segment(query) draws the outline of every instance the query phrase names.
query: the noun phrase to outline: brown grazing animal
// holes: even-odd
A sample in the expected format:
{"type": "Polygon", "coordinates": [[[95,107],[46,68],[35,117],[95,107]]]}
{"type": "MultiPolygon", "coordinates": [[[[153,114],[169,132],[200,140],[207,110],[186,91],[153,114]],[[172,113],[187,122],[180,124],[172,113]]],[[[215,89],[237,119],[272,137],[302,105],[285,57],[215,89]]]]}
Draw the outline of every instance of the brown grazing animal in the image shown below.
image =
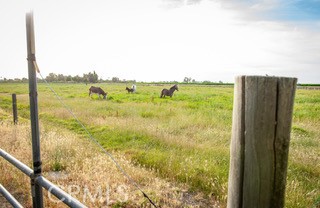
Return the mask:
{"type": "Polygon", "coordinates": [[[179,91],[178,88],[178,87],[176,84],[173,86],[168,90],[169,89],[164,89],[161,91],[161,95],[160,98],[167,96],[173,97],[172,96],[175,90],[179,91]]]}
{"type": "Polygon", "coordinates": [[[106,99],[107,93],[106,93],[99,87],[97,87],[91,86],[89,90],[89,96],[91,97],[92,94],[98,94],[99,96],[100,99],[100,95],[103,95],[103,99],[106,99]]]}
{"type": "Polygon", "coordinates": [[[133,93],[134,91],[134,89],[132,87],[131,89],[127,87],[126,86],[126,91],[127,89],[128,93],[133,93]]]}

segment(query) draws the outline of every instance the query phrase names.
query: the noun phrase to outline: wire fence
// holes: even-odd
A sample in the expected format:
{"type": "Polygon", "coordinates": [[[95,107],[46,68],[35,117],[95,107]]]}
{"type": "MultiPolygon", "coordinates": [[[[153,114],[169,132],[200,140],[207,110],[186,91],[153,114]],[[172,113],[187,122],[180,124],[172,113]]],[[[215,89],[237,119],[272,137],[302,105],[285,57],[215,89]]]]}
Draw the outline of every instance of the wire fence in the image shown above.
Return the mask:
{"type": "Polygon", "coordinates": [[[51,86],[42,75],[36,63],[36,62],[34,63],[38,73],[43,81],[50,90],[53,93],[60,103],[75,120],[81,127],[86,133],[91,141],[95,143],[102,151],[104,153],[109,157],[116,166],[119,171],[127,178],[130,183],[131,184],[139,190],[148,201],[155,207],[157,207],[156,205],[150,197],[146,194],[135,180],[123,169],[119,163],[111,153],[107,151],[89,131],[86,127],[73,112],[70,107],[66,105],[62,98],[58,94],[51,86]]]}

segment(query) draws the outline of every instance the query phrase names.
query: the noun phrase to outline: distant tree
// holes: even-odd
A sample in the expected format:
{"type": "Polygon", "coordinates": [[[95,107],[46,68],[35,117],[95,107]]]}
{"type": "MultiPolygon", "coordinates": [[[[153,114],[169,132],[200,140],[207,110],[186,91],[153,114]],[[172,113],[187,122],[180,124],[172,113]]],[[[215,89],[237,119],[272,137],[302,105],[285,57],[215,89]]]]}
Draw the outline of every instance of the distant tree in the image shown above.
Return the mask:
{"type": "Polygon", "coordinates": [[[68,82],[73,81],[73,79],[71,75],[67,75],[69,76],[66,76],[66,81],[68,82]]]}
{"type": "Polygon", "coordinates": [[[93,77],[94,83],[97,83],[98,82],[98,78],[99,78],[95,71],[93,73],[93,77]]]}
{"type": "Polygon", "coordinates": [[[88,78],[90,83],[94,83],[94,75],[90,72],[89,71],[88,78]]]}
{"type": "Polygon", "coordinates": [[[112,82],[119,82],[121,80],[117,77],[112,77],[112,82]]]}
{"type": "Polygon", "coordinates": [[[45,77],[46,81],[50,82],[54,82],[57,81],[57,75],[53,73],[49,73],[49,74],[46,78],[45,77]]]}
{"type": "Polygon", "coordinates": [[[66,81],[66,77],[62,74],[58,74],[57,78],[59,82],[65,82],[66,81]]]}
{"type": "Polygon", "coordinates": [[[89,72],[88,74],[83,74],[83,80],[81,81],[85,82],[96,83],[98,82],[98,76],[94,70],[93,73],[89,72]]]}
{"type": "Polygon", "coordinates": [[[208,84],[206,85],[211,84],[213,83],[210,81],[206,80],[201,83],[203,84],[208,84]]]}
{"type": "Polygon", "coordinates": [[[192,78],[190,77],[185,77],[184,80],[184,82],[188,83],[191,82],[192,78]]]}
{"type": "Polygon", "coordinates": [[[83,74],[82,81],[83,82],[87,83],[88,81],[89,83],[89,75],[87,74],[83,74]]]}
{"type": "Polygon", "coordinates": [[[77,75],[73,77],[72,80],[78,83],[82,81],[82,78],[79,76],[77,75]]]}
{"type": "Polygon", "coordinates": [[[89,72],[88,77],[88,81],[91,83],[97,83],[98,81],[98,76],[94,70],[93,73],[89,72]]]}
{"type": "MultiPolygon", "coordinates": [[[[54,73],[49,73],[49,75],[44,79],[49,82],[68,82],[73,81],[79,83],[79,82],[83,82],[88,83],[88,82],[92,83],[96,83],[99,81],[99,77],[97,73],[94,70],[92,74],[92,72],[87,73],[89,74],[84,73],[82,77],[78,75],[74,76],[68,75],[58,74],[58,75],[54,73]]],[[[102,80],[101,78],[100,80],[102,80]]],[[[24,81],[23,79],[22,81],[24,81]]]]}

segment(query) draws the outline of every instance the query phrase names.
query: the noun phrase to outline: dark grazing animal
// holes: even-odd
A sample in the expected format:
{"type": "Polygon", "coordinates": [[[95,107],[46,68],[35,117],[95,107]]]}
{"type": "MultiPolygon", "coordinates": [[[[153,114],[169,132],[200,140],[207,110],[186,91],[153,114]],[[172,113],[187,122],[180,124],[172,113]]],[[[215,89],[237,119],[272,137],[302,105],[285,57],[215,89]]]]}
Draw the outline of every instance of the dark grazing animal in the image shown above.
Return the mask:
{"type": "Polygon", "coordinates": [[[128,92],[129,93],[133,93],[135,91],[133,90],[135,89],[131,88],[126,87],[126,89],[128,92]]]}
{"type": "Polygon", "coordinates": [[[107,93],[106,93],[99,87],[97,87],[91,86],[89,90],[89,96],[91,97],[92,94],[98,94],[99,96],[100,99],[100,95],[103,95],[103,99],[106,99],[107,93]]]}
{"type": "Polygon", "coordinates": [[[164,89],[161,91],[161,95],[160,98],[167,96],[173,97],[172,96],[175,90],[179,91],[178,88],[178,87],[176,84],[173,86],[168,90],[169,89],[164,89]]]}

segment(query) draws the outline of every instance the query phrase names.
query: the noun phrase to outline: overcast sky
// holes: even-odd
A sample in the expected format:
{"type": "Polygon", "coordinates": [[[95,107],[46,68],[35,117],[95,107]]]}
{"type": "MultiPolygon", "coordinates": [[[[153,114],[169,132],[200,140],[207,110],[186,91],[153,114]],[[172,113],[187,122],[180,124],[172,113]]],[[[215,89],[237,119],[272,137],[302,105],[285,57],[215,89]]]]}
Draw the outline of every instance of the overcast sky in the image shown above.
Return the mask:
{"type": "Polygon", "coordinates": [[[199,81],[214,81],[233,82],[236,75],[260,75],[297,77],[299,83],[320,83],[320,0],[177,0],[56,0],[52,1],[44,0],[33,1],[29,0],[0,0],[0,78],[18,78],[27,77],[25,13],[32,9],[34,13],[37,61],[43,76],[53,73],[75,76],[94,71],[104,79],[115,77],[140,81],[182,81],[185,76],[199,81]]]}

